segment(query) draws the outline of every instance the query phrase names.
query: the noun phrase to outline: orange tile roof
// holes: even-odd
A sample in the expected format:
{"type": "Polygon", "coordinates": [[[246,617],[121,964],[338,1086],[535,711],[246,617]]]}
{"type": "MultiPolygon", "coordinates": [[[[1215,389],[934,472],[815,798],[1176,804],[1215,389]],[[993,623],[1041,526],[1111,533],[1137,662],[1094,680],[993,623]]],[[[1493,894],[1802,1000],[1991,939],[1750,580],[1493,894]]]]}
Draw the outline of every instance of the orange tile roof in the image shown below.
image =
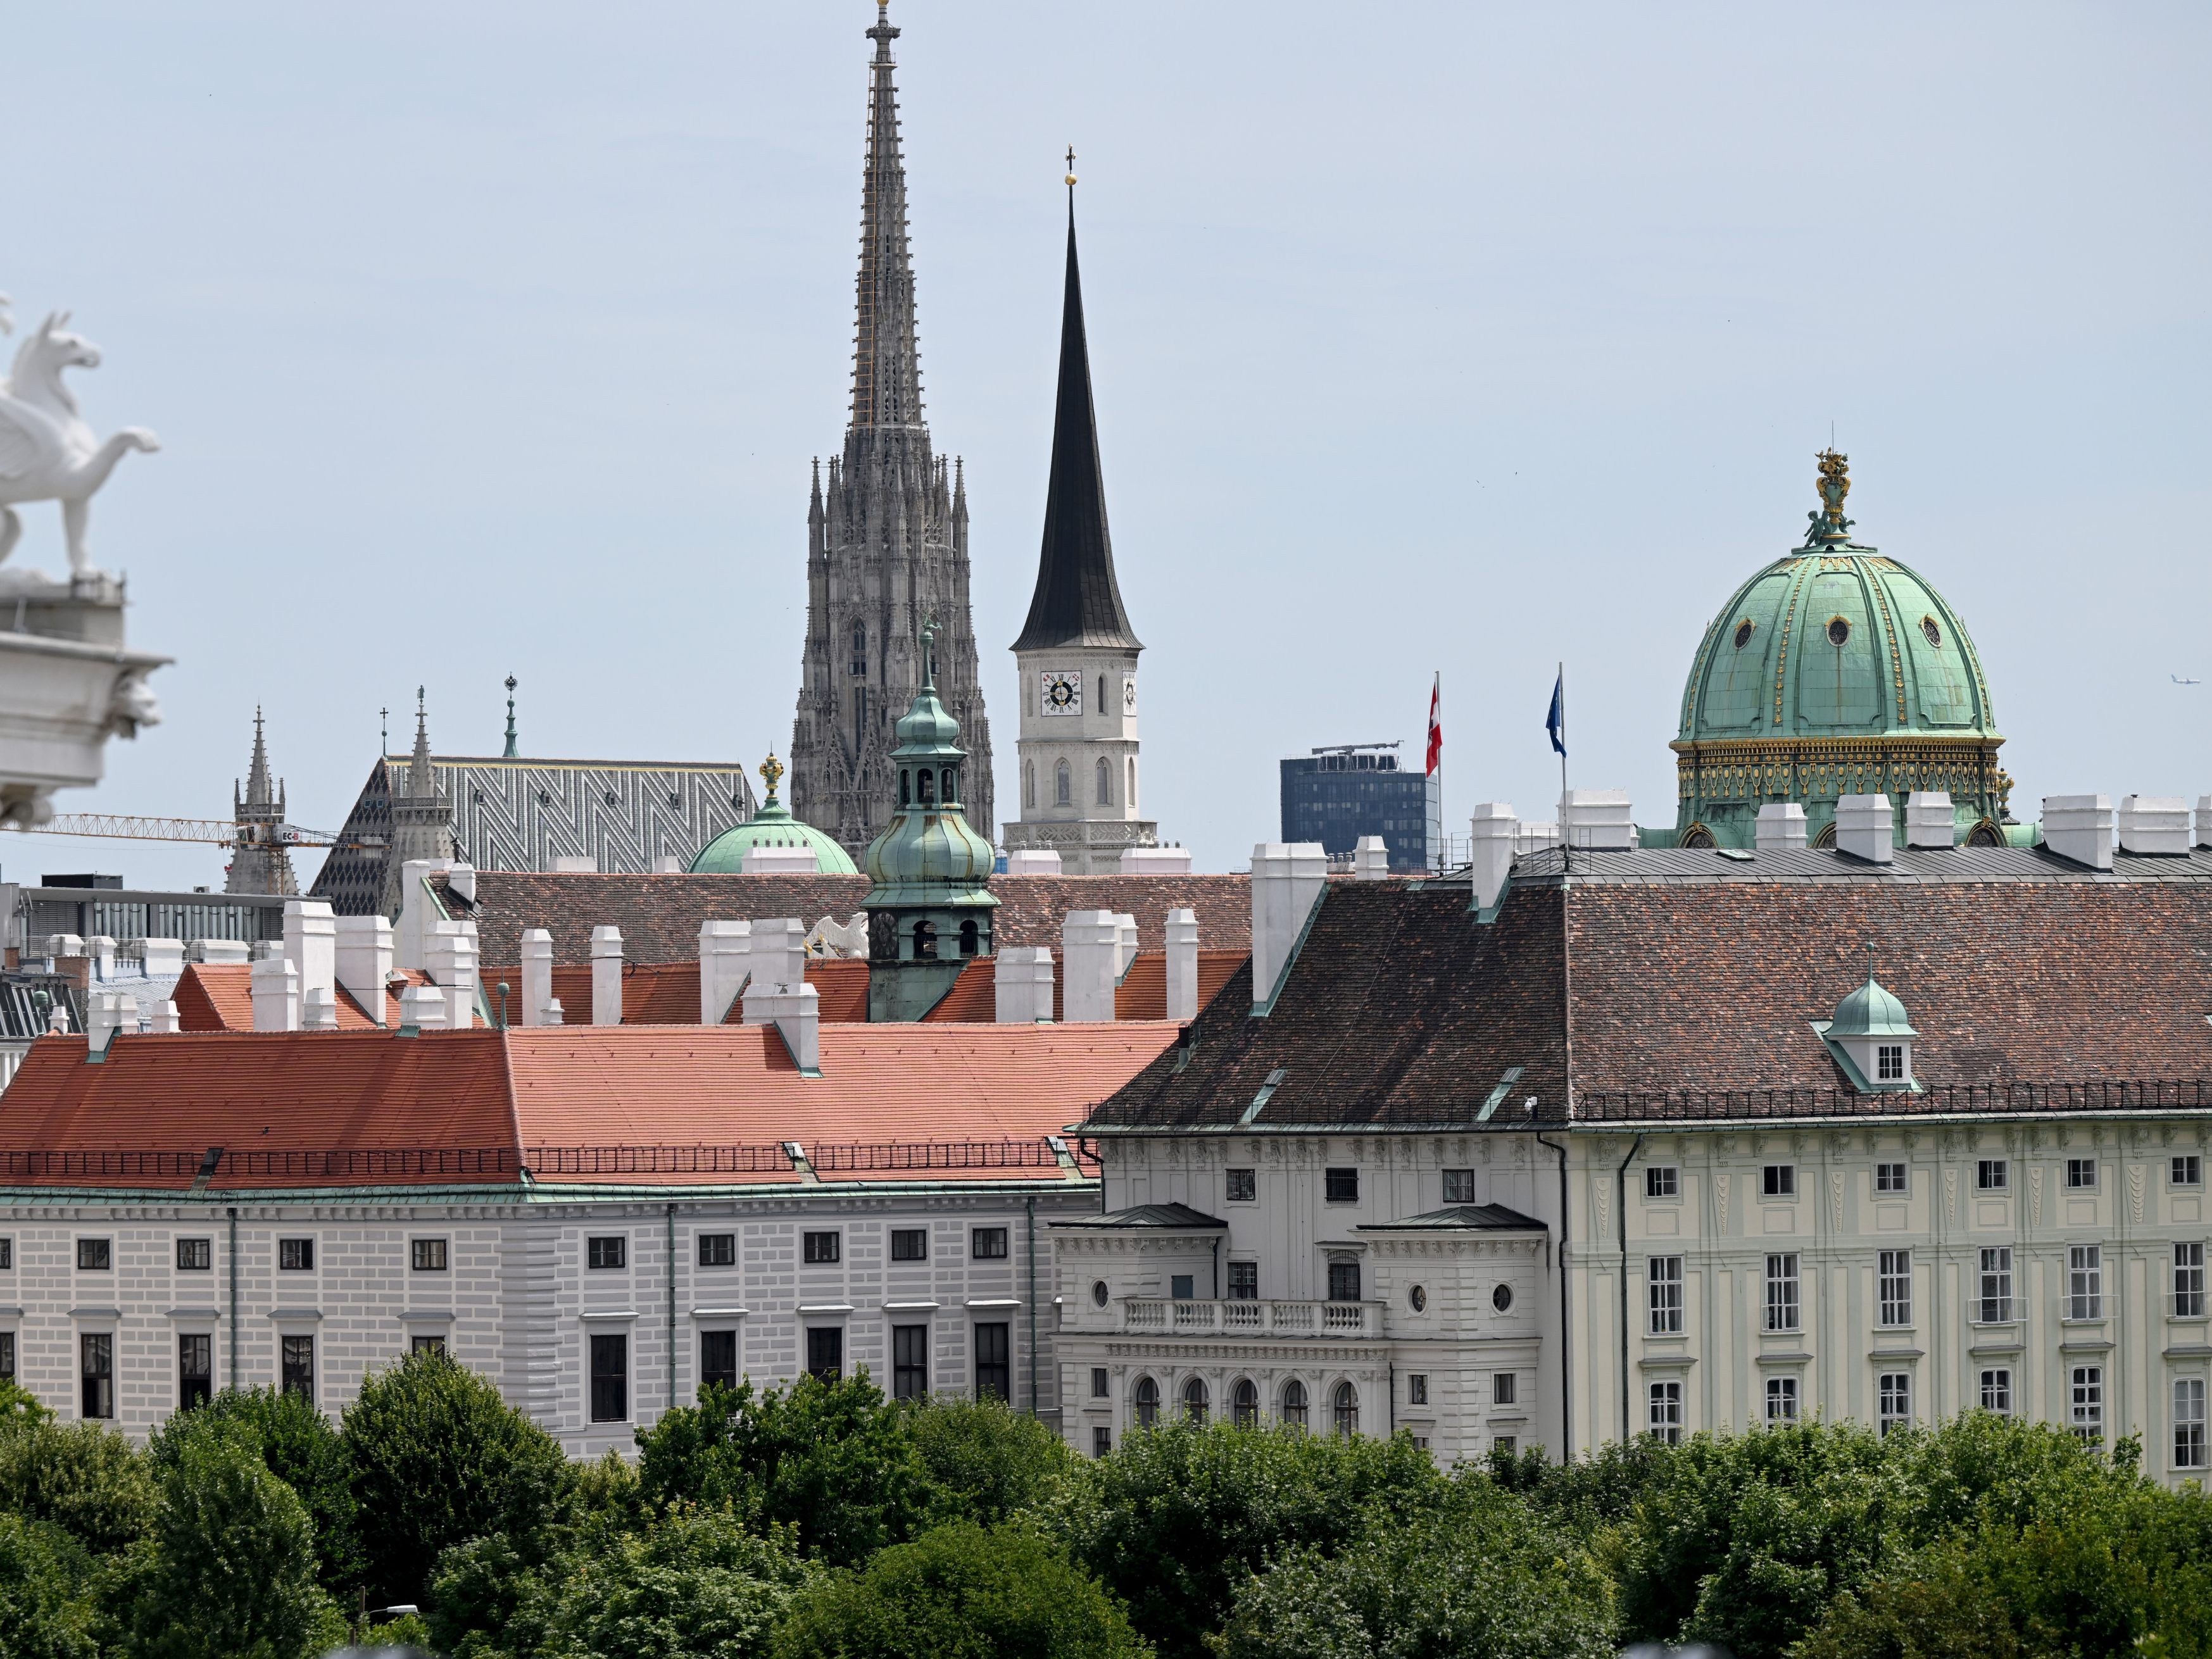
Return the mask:
{"type": "MultiPolygon", "coordinates": [[[[1115,990],[1116,1021],[1155,1021],[1165,1018],[1165,953],[1140,951],[1115,990]]],[[[996,1017],[994,963],[987,958],[971,963],[945,997],[925,1016],[923,1023],[991,1023],[996,1017]]],[[[1201,950],[1199,953],[1198,1005],[1202,1009],[1249,957],[1249,950],[1201,950]]],[[[1063,1019],[1064,960],[1056,956],[1054,963],[1054,1018],[1063,1019]]]]}
{"type": "MultiPolygon", "coordinates": [[[[189,963],[171,995],[178,1008],[181,1030],[190,1032],[253,1030],[250,964],[189,963]]],[[[339,986],[337,999],[337,1030],[376,1030],[376,1024],[349,991],[339,986]]],[[[399,1018],[398,999],[386,991],[386,1023],[396,1027],[399,1018]]],[[[410,983],[428,983],[426,975],[412,970],[405,975],[410,983]]]]}
{"type": "MultiPolygon", "coordinates": [[[[623,969],[623,1024],[697,1024],[699,1020],[698,963],[695,961],[661,963],[624,961],[623,969]]],[[[805,981],[817,987],[823,1021],[866,1021],[867,963],[859,959],[809,958],[805,966],[805,981]]],[[[565,1024],[589,1024],[592,1003],[591,966],[556,964],[552,969],[552,994],[562,1002],[565,1024]]],[[[510,987],[507,1004],[509,1022],[520,1025],[522,1018],[520,967],[499,966],[480,969],[489,1006],[498,1008],[497,986],[503,981],[510,987]]],[[[734,1000],[724,1023],[741,1024],[741,1009],[734,1000]]]]}

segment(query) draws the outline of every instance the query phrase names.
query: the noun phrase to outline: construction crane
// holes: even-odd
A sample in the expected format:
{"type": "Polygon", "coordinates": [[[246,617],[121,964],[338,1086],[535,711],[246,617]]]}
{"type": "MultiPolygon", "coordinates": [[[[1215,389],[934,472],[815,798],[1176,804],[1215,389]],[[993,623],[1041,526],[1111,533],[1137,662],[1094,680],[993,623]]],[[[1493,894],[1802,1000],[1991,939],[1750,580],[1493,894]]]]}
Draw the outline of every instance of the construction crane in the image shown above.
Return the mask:
{"type": "Polygon", "coordinates": [[[383,849],[386,844],[384,837],[369,834],[349,839],[341,833],[308,830],[288,824],[238,823],[228,821],[94,813],[57,814],[43,823],[33,825],[9,823],[3,827],[26,833],[107,838],[211,843],[226,846],[266,846],[282,849],[313,848],[383,849]]]}

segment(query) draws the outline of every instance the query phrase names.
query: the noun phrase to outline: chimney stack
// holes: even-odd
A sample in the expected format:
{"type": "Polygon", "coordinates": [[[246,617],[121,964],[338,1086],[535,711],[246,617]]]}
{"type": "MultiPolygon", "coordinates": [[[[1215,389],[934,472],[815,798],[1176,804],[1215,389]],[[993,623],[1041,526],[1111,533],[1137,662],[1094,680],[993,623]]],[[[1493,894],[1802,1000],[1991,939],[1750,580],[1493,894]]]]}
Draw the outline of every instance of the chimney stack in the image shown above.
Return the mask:
{"type": "Polygon", "coordinates": [[[816,988],[801,981],[779,983],[776,987],[757,995],[749,990],[744,999],[744,1021],[746,1024],[774,1024],[799,1071],[805,1075],[819,1076],[819,995],[816,988]]]}
{"type": "Polygon", "coordinates": [[[1893,858],[1893,809],[1887,793],[1844,794],[1838,799],[1835,811],[1836,847],[1840,851],[1875,864],[1889,865],[1893,858]]]}
{"type": "Polygon", "coordinates": [[[590,946],[592,987],[592,1024],[598,1026],[620,1025],[623,1017],[623,939],[618,928],[610,924],[593,927],[590,946]]]}
{"type": "Polygon", "coordinates": [[[2198,847],[2212,847],[2212,793],[2198,797],[2195,811],[2194,844],[2198,847]]]}
{"type": "Polygon", "coordinates": [[[2121,803],[2118,811],[2118,837],[2121,848],[2132,854],[2155,855],[2185,855],[2192,847],[2192,823],[2189,805],[2185,798],[2130,796],[2121,803]]]}
{"type": "Polygon", "coordinates": [[[1200,928],[1194,909],[1178,908],[1169,911],[1165,919],[1165,1015],[1170,1020],[1188,1021],[1194,1018],[1198,1012],[1198,957],[1200,928]]]}
{"type": "Polygon", "coordinates": [[[1481,803],[1474,809],[1471,823],[1471,873],[1474,906],[1480,912],[1495,909],[1510,874],[1519,825],[1513,808],[1506,803],[1481,803]]]}
{"type": "Polygon", "coordinates": [[[554,948],[549,930],[543,928],[525,928],[520,941],[523,1026],[538,1027],[560,1023],[551,1016],[554,948]]]}
{"type": "Polygon", "coordinates": [[[476,922],[438,920],[427,922],[423,934],[423,971],[447,995],[449,1011],[446,1029],[469,1029],[474,1025],[479,961],[478,939],[476,922]]]}
{"type": "Polygon", "coordinates": [[[283,955],[298,972],[303,1011],[307,1006],[307,1000],[319,989],[333,1005],[337,975],[337,926],[330,904],[325,900],[295,897],[286,900],[283,915],[283,955]]]}
{"type": "Polygon", "coordinates": [[[750,969],[751,923],[741,921],[708,921],[702,923],[699,938],[701,1024],[715,1026],[723,1023],[743,986],[750,969]]]}
{"type": "Polygon", "coordinates": [[[1297,941],[1326,885],[1326,856],[1320,843],[1260,843],[1254,848],[1250,883],[1252,913],[1252,994],[1255,1007],[1271,1005],[1297,941]]]}
{"type": "Polygon", "coordinates": [[[304,990],[301,994],[301,1029],[318,1031],[334,1030],[338,1029],[335,991],[328,986],[317,986],[304,990]]]}
{"type": "Polygon", "coordinates": [[[1026,1024],[1051,1022],[1053,1016],[1054,974],[1052,952],[1048,947],[1006,946],[998,950],[994,959],[995,1023],[1026,1024]]]}
{"type": "Polygon", "coordinates": [[[1565,844],[1573,850],[1631,850],[1636,845],[1630,797],[1626,790],[1564,790],[1559,804],[1559,828],[1565,844]]]}
{"type": "Polygon", "coordinates": [[[756,920],[750,923],[749,961],[750,978],[744,997],[742,1018],[744,1024],[769,1023],[765,1001],[757,1006],[756,999],[774,996],[780,987],[794,987],[804,983],[805,927],[795,919],[756,920]]]}
{"type": "Polygon", "coordinates": [[[182,939],[149,938],[142,941],[144,970],[149,978],[180,976],[185,964],[185,947],[182,939]]]}
{"type": "Polygon", "coordinates": [[[180,1031],[180,1017],[174,1001],[163,1001],[155,1005],[149,1020],[149,1030],[155,1034],[173,1034],[180,1031]]]}
{"type": "Polygon", "coordinates": [[[1062,872],[1060,856],[1055,849],[1015,849],[1007,852],[1007,874],[1021,876],[1060,876],[1062,872]]]}
{"type": "Polygon", "coordinates": [[[300,986],[298,971],[289,960],[278,954],[252,961],[251,970],[251,995],[255,1032],[290,1031],[301,1029],[300,986]]]}
{"type": "Polygon", "coordinates": [[[104,1054],[118,1032],[137,1029],[137,1004],[127,993],[93,990],[87,995],[87,1031],[89,1054],[104,1054]]]}
{"type": "Polygon", "coordinates": [[[399,969],[421,971],[426,967],[424,936],[430,923],[436,919],[436,911],[426,884],[434,873],[452,868],[451,860],[416,860],[403,863],[401,886],[401,912],[396,929],[395,945],[399,969]]]}
{"type": "Polygon", "coordinates": [[[809,845],[770,846],[756,845],[747,848],[742,861],[742,874],[813,874],[818,872],[818,861],[814,848],[809,845]]]}
{"type": "MultiPolygon", "coordinates": [[[[1118,873],[1126,876],[1186,876],[1192,873],[1192,856],[1186,848],[1161,846],[1126,848],[1119,857],[1118,873]]],[[[1058,854],[1049,854],[1057,862],[1058,854]]],[[[1059,873],[1056,867],[1048,873],[1059,873]]]]}
{"type": "Polygon", "coordinates": [[[1778,851],[1806,848],[1808,843],[1805,814],[1802,805],[1791,802],[1763,804],[1759,811],[1755,829],[1755,848],[1761,851],[1778,851]]]}
{"type": "Polygon", "coordinates": [[[1912,848],[1949,849],[1956,846],[1956,822],[1953,800],[1948,792],[1910,792],[1906,802],[1906,845],[1912,848]]]}
{"type": "Polygon", "coordinates": [[[1063,921],[1061,1012],[1066,1023],[1111,1023],[1115,1017],[1115,995],[1121,945],[1121,918],[1104,909],[1067,912],[1063,921]]]}
{"type": "Polygon", "coordinates": [[[335,979],[356,1000],[370,1018],[380,1025],[386,1022],[386,986],[394,969],[393,934],[390,921],[380,915],[334,917],[333,958],[335,979]]]}
{"type": "Polygon", "coordinates": [[[2045,846],[2053,853],[2094,869],[2110,870],[2112,866],[2113,811],[2110,799],[2099,793],[2044,797],[2042,826],[2045,846]]]}
{"type": "Polygon", "coordinates": [[[444,994],[434,985],[410,983],[400,993],[400,1019],[402,1030],[444,1030],[449,1006],[444,994]]]}
{"type": "Polygon", "coordinates": [[[1355,879],[1364,881],[1379,881],[1386,878],[1389,873],[1389,854],[1385,842],[1382,836],[1364,836],[1358,839],[1352,854],[1352,870],[1355,879]]]}

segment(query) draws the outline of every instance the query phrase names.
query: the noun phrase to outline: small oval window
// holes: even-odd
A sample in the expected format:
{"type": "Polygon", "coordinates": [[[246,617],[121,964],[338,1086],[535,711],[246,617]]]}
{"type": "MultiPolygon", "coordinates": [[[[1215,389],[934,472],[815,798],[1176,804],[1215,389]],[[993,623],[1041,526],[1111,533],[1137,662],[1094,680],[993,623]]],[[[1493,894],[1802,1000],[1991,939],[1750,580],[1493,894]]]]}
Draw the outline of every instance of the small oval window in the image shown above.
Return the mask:
{"type": "Polygon", "coordinates": [[[1734,645],[1736,649],[1741,650],[1747,645],[1754,631],[1754,624],[1748,618],[1739,622],[1734,634],[1734,645]]]}
{"type": "Polygon", "coordinates": [[[1410,1290],[1408,1295],[1409,1304],[1414,1312],[1419,1313],[1425,1310],[1427,1297],[1425,1287],[1416,1284],[1410,1290]]]}
{"type": "Polygon", "coordinates": [[[1942,631],[1936,619],[1931,616],[1922,618],[1921,629],[1924,636],[1931,646],[1940,648],[1943,643],[1942,631]]]}
{"type": "Polygon", "coordinates": [[[1849,620],[1840,616],[1832,618],[1827,625],[1826,635],[1832,646],[1841,647],[1846,643],[1850,635],[1851,628],[1849,620]]]}
{"type": "Polygon", "coordinates": [[[1509,1310],[1512,1305],[1514,1298],[1511,1288],[1502,1282],[1495,1287],[1492,1299],[1494,1310],[1501,1314],[1509,1310]]]}
{"type": "Polygon", "coordinates": [[[1100,1308],[1106,1307],[1109,1298],[1109,1286],[1104,1280],[1095,1281],[1091,1290],[1091,1294],[1094,1305],[1100,1308]]]}

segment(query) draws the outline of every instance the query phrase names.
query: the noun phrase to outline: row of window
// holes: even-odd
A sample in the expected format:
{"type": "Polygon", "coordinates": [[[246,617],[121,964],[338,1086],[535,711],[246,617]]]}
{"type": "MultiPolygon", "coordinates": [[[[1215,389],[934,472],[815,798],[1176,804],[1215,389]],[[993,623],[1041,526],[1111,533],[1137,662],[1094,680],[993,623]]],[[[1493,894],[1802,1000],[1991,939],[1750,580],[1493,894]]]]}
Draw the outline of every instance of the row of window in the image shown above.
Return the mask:
{"type": "MultiPolygon", "coordinates": [[[[76,1242],[76,1265],[79,1271],[104,1272],[114,1270],[113,1240],[106,1237],[79,1237],[76,1242]]],[[[445,1272],[449,1267],[448,1241],[441,1238],[416,1238],[410,1241],[410,1265],[416,1272],[445,1272]]],[[[210,1237],[181,1237],[175,1240],[175,1261],[177,1270],[189,1272],[213,1270],[213,1240],[210,1237]]],[[[310,1237],[279,1238],[277,1266],[283,1271],[313,1271],[315,1265],[315,1240],[310,1237]]],[[[0,1238],[0,1269],[12,1267],[12,1238],[0,1238]]]]}
{"type": "MultiPolygon", "coordinates": [[[[1356,1387],[1348,1381],[1339,1382],[1330,1395],[1331,1426],[1338,1435],[1348,1437],[1358,1431],[1359,1403],[1356,1387]]],[[[1149,1375],[1138,1377],[1131,1395],[1132,1411],[1139,1425],[1150,1429],[1158,1424],[1162,1404],[1161,1385],[1149,1375]]],[[[1287,1426],[1304,1428],[1309,1425],[1310,1395],[1304,1382],[1293,1379],[1285,1383],[1278,1399],[1278,1419],[1287,1426]]],[[[1259,1422],[1260,1399],[1256,1384],[1249,1378],[1237,1380],[1230,1391],[1231,1420],[1249,1427],[1259,1422]]],[[[1180,1404],[1186,1421],[1202,1425],[1211,1407],[1210,1389],[1203,1378],[1193,1376],[1185,1382],[1180,1404]]],[[[1107,1392],[1107,1372],[1103,1367],[1092,1370],[1093,1397],[1103,1397],[1107,1392]]],[[[1111,1448],[1108,1430],[1094,1429],[1094,1450],[1102,1455],[1111,1448]]],[[[1512,1377],[1504,1376],[1510,1390],[1512,1377]]],[[[1425,1376],[1421,1392],[1425,1399],[1425,1376]]]]}
{"type": "MultiPolygon", "coordinates": [[[[2020,1316],[2014,1291],[2013,1249],[2008,1246],[1979,1249],[1977,1295],[1971,1305],[1976,1323],[2009,1323],[2020,1316]]],[[[1684,1328],[1684,1259],[1678,1255],[1647,1258],[1648,1331],[1654,1335],[1680,1334],[1684,1328]]],[[[1797,1330],[1801,1314],[1801,1258],[1796,1252],[1771,1253],[1765,1256],[1764,1328],[1772,1332],[1797,1330]]],[[[2105,1317],[2101,1245],[2069,1246],[2064,1318],[2091,1322],[2105,1317]]],[[[1879,1325],[1900,1328],[1912,1323],[1912,1251],[1900,1249],[1879,1251],[1876,1278],[1879,1325]]],[[[2175,1318],[2205,1317],[2208,1305],[2204,1242],[2174,1243],[2171,1258],[2171,1306],[2175,1318]]]]}
{"type": "MultiPolygon", "coordinates": [[[[1094,769],[1094,791],[1097,805],[1113,805],[1113,773],[1109,760],[1102,757],[1096,761],[1094,769]]],[[[1073,806],[1073,772],[1066,759],[1056,761],[1054,772],[1054,805],[1073,806]]],[[[1035,763],[1024,761],[1024,806],[1033,809],[1036,805],[1035,763]]],[[[1133,808],[1137,804],[1137,761],[1133,756],[1127,761],[1127,804],[1133,808]]]]}
{"type": "MultiPolygon", "coordinates": [[[[80,1413],[87,1420],[111,1420],[116,1416],[115,1336],[109,1333],[84,1333],[79,1336],[80,1413]]],[[[207,1402],[214,1393],[212,1334],[186,1334],[178,1336],[177,1409],[187,1410],[207,1402]]],[[[280,1337],[280,1390],[315,1400],[316,1337],[289,1334],[280,1337]]],[[[14,1382],[16,1376],[16,1334],[0,1332],[0,1382],[14,1382]]],[[[414,1352],[445,1350],[443,1336],[416,1335],[410,1343],[414,1352]]]]}
{"type": "MultiPolygon", "coordinates": [[[[1763,1165],[1761,1172],[1762,1197],[1794,1198],[1798,1193],[1797,1168],[1792,1164],[1763,1165]]],[[[1644,1194],[1647,1199],[1672,1199],[1680,1196],[1680,1177],[1678,1165],[1650,1165],[1644,1170],[1644,1194]]],[[[1875,1164],[1875,1192],[1879,1195],[1905,1195],[1910,1189],[1910,1167],[1906,1163],[1882,1161],[1875,1164]]],[[[2099,1160],[2092,1157],[2066,1158],[2063,1184],[2069,1190],[2094,1190],[2099,1185],[2099,1160]]],[[[2173,1155],[2169,1164],[2169,1185],[2175,1188],[2200,1188],[2204,1184],[2201,1154],[2173,1155]]],[[[1977,1190],[2008,1191],[2010,1166],[2005,1158],[1977,1160],[1977,1190]]],[[[1449,1190],[1454,1173],[1470,1173],[1468,1200],[1472,1201],[1471,1172],[1446,1172],[1446,1202],[1455,1201],[1449,1190]]]]}

